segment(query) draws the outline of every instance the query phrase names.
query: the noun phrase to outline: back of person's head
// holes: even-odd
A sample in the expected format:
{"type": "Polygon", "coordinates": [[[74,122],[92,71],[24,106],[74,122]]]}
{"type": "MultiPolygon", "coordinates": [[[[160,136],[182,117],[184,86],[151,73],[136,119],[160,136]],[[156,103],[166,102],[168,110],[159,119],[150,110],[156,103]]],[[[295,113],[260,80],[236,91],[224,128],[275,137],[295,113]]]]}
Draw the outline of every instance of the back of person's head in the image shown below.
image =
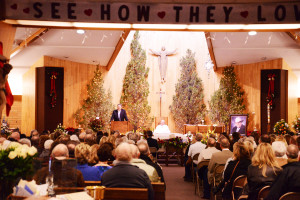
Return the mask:
{"type": "Polygon", "coordinates": [[[131,140],[133,140],[136,144],[139,139],[140,139],[140,135],[137,133],[133,133],[131,134],[130,134],[128,139],[131,140]]]}
{"type": "Polygon", "coordinates": [[[37,135],[39,135],[38,131],[35,129],[31,131],[30,136],[31,137],[37,135]]]}
{"type": "Polygon", "coordinates": [[[53,149],[51,155],[53,158],[60,159],[65,159],[69,157],[69,154],[67,146],[64,144],[57,144],[53,149]]]}
{"type": "Polygon", "coordinates": [[[68,140],[67,147],[69,151],[69,157],[74,158],[75,158],[75,147],[81,143],[79,141],[71,140],[69,142],[68,140]]]}
{"type": "Polygon", "coordinates": [[[247,152],[248,152],[249,158],[251,157],[254,151],[254,145],[251,141],[247,141],[247,140],[242,143],[244,143],[244,147],[247,152]]]}
{"type": "Polygon", "coordinates": [[[227,148],[231,147],[230,146],[230,143],[228,139],[226,137],[222,137],[220,140],[220,145],[222,149],[227,148]]]}
{"type": "Polygon", "coordinates": [[[292,135],[294,136],[291,136],[289,145],[290,144],[294,144],[294,145],[298,146],[297,138],[298,136],[297,135],[292,135]]]}
{"type": "Polygon", "coordinates": [[[55,131],[57,132],[54,132],[53,136],[53,140],[56,140],[63,134],[59,131],[55,131]]]}
{"type": "Polygon", "coordinates": [[[19,140],[20,145],[21,144],[25,144],[29,147],[31,147],[31,141],[30,140],[26,138],[23,138],[19,140]]]}
{"type": "Polygon", "coordinates": [[[45,141],[44,144],[44,149],[50,150],[51,146],[54,141],[50,139],[49,139],[45,141]]]}
{"type": "Polygon", "coordinates": [[[246,137],[244,138],[244,142],[248,141],[249,142],[253,145],[252,146],[254,149],[257,148],[257,145],[253,137],[249,136],[251,137],[246,137]]]}
{"type": "Polygon", "coordinates": [[[112,157],[112,153],[113,149],[108,143],[106,143],[102,144],[99,148],[98,147],[97,154],[99,161],[104,162],[108,161],[110,157],[111,158],[112,157]]]}
{"type": "Polygon", "coordinates": [[[134,144],[130,144],[130,146],[132,154],[132,158],[139,158],[140,154],[140,153],[137,146],[134,144]]]}
{"type": "Polygon", "coordinates": [[[100,144],[95,144],[91,146],[90,149],[90,158],[89,163],[91,164],[95,164],[99,162],[99,159],[97,155],[97,152],[100,146],[98,145],[100,144]]]}
{"type": "Polygon", "coordinates": [[[115,143],[116,147],[123,142],[124,142],[128,141],[126,139],[128,138],[124,137],[119,137],[121,138],[116,138],[116,139],[115,143]]]}
{"type": "Polygon", "coordinates": [[[80,142],[84,142],[85,140],[86,134],[87,133],[83,132],[79,134],[79,138],[80,142]]]}
{"type": "Polygon", "coordinates": [[[9,136],[9,140],[10,138],[13,139],[15,141],[19,141],[20,140],[20,136],[19,132],[11,132],[13,133],[9,136]]]}
{"type": "Polygon", "coordinates": [[[148,144],[144,142],[139,142],[137,145],[139,151],[141,155],[148,156],[150,152],[150,150],[148,144]]]}
{"type": "Polygon", "coordinates": [[[203,138],[203,137],[202,133],[197,133],[195,138],[196,140],[196,141],[200,142],[203,138]]]}
{"type": "Polygon", "coordinates": [[[267,134],[262,134],[260,140],[261,143],[266,143],[271,144],[271,140],[269,135],[267,134]]]}
{"type": "Polygon", "coordinates": [[[91,129],[86,129],[86,134],[93,134],[93,130],[91,129]]]}
{"type": "Polygon", "coordinates": [[[114,134],[113,134],[115,138],[117,138],[121,137],[120,133],[117,129],[114,134]]]}
{"type": "Polygon", "coordinates": [[[270,138],[272,144],[276,139],[276,135],[275,134],[271,134],[270,135],[269,134],[270,138]]]}
{"type": "Polygon", "coordinates": [[[252,158],[252,164],[253,166],[257,166],[260,168],[262,168],[262,174],[265,178],[266,177],[266,173],[267,167],[272,167],[274,172],[276,173],[276,169],[274,168],[280,169],[280,167],[275,159],[275,155],[271,145],[269,143],[261,142],[263,143],[259,144],[252,158]]]}
{"type": "Polygon", "coordinates": [[[105,143],[108,142],[108,137],[107,136],[103,136],[100,140],[99,144],[100,146],[105,143]]]}
{"type": "Polygon", "coordinates": [[[31,142],[32,146],[38,147],[40,142],[40,137],[37,135],[31,137],[31,142]]]}
{"type": "Polygon", "coordinates": [[[238,132],[233,132],[232,135],[232,137],[235,142],[239,140],[240,138],[240,133],[238,132]]]}
{"type": "Polygon", "coordinates": [[[63,144],[67,145],[67,144],[70,140],[70,135],[64,135],[60,137],[59,142],[63,144]]]}
{"type": "Polygon", "coordinates": [[[96,145],[96,138],[94,134],[90,134],[89,132],[89,134],[87,133],[85,137],[85,143],[89,145],[90,146],[94,145],[95,143],[96,145]]]}
{"type": "Polygon", "coordinates": [[[116,137],[114,135],[110,135],[108,138],[107,142],[111,142],[109,143],[113,144],[114,148],[115,146],[116,137]]]}
{"type": "Polygon", "coordinates": [[[78,144],[75,148],[75,158],[77,159],[78,163],[83,164],[89,163],[88,162],[90,158],[90,146],[88,144],[82,143],[80,144],[78,144]]]}
{"type": "Polygon", "coordinates": [[[216,145],[216,140],[215,139],[210,137],[211,138],[208,138],[207,142],[207,146],[210,147],[215,147],[216,145]]]}
{"type": "Polygon", "coordinates": [[[75,134],[74,134],[70,136],[70,140],[72,141],[76,141],[80,142],[80,141],[77,135],[75,134]]]}
{"type": "Polygon", "coordinates": [[[250,153],[247,148],[243,142],[236,142],[235,144],[234,142],[233,149],[233,156],[234,160],[249,159],[250,159],[251,154],[250,153]]]}
{"type": "Polygon", "coordinates": [[[299,150],[298,146],[297,146],[293,144],[292,144],[287,147],[287,151],[286,153],[288,158],[292,159],[296,159],[298,158],[299,150]]]}
{"type": "Polygon", "coordinates": [[[116,160],[121,161],[126,161],[130,162],[132,159],[132,154],[130,144],[126,143],[121,143],[115,150],[115,154],[116,160]]]}
{"type": "Polygon", "coordinates": [[[146,132],[148,137],[149,138],[153,136],[153,132],[150,130],[149,130],[146,132]]]}
{"type": "Polygon", "coordinates": [[[287,149],[285,143],[281,141],[274,141],[272,144],[272,148],[274,152],[276,157],[283,157],[286,153],[287,149]]]}
{"type": "Polygon", "coordinates": [[[285,134],[284,137],[288,145],[290,144],[291,135],[287,134],[285,134]]]}
{"type": "Polygon", "coordinates": [[[39,147],[40,149],[44,149],[44,145],[45,141],[49,140],[51,138],[47,135],[40,135],[39,143],[39,147]]]}
{"type": "Polygon", "coordinates": [[[103,135],[104,136],[108,137],[109,136],[108,132],[104,132],[103,135]]]}

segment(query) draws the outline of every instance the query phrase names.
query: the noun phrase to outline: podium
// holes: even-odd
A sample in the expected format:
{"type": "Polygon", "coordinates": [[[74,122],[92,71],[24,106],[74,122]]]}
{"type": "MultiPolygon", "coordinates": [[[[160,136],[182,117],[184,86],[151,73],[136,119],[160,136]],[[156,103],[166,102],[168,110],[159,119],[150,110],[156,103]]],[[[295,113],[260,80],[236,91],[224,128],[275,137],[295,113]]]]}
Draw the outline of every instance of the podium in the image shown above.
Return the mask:
{"type": "Polygon", "coordinates": [[[125,133],[129,131],[129,122],[127,121],[111,121],[111,131],[115,131],[117,130],[121,133],[125,133]]]}

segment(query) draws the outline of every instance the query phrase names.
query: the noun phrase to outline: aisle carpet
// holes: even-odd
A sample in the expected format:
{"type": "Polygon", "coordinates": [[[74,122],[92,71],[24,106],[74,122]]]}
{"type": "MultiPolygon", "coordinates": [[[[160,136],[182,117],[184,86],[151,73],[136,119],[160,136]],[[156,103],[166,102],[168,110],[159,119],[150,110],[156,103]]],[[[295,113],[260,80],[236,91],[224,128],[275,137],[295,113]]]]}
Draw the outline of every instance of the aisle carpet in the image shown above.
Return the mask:
{"type": "Polygon", "coordinates": [[[162,165],[163,169],[163,172],[167,188],[166,191],[166,200],[197,200],[201,199],[199,196],[195,195],[194,190],[194,184],[191,182],[186,182],[183,180],[184,172],[184,167],[180,167],[180,166],[176,164],[172,165],[169,164],[169,166],[162,165]]]}

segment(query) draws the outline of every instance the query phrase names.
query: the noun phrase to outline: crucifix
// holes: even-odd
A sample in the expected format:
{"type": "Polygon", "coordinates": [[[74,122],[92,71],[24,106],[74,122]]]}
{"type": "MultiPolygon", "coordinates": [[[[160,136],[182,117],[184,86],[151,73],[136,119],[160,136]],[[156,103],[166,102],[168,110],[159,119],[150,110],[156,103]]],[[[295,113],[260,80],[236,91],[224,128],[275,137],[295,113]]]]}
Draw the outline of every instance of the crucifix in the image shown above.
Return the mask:
{"type": "Polygon", "coordinates": [[[163,90],[160,88],[160,92],[155,93],[160,95],[160,118],[162,116],[161,113],[161,108],[162,98],[162,94],[164,94],[166,93],[161,91],[163,90]]]}

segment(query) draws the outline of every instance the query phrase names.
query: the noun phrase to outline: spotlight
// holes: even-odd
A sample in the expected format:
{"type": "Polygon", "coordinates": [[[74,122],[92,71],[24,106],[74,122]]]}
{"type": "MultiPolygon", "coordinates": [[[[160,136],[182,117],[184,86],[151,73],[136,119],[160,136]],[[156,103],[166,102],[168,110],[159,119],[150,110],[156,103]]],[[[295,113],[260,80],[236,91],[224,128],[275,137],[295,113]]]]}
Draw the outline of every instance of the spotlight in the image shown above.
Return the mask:
{"type": "Polygon", "coordinates": [[[84,34],[86,32],[84,30],[80,29],[78,31],[77,29],[77,34],[84,34]]]}
{"type": "Polygon", "coordinates": [[[255,31],[251,31],[247,33],[249,34],[247,35],[253,36],[257,34],[257,32],[255,31]]]}

